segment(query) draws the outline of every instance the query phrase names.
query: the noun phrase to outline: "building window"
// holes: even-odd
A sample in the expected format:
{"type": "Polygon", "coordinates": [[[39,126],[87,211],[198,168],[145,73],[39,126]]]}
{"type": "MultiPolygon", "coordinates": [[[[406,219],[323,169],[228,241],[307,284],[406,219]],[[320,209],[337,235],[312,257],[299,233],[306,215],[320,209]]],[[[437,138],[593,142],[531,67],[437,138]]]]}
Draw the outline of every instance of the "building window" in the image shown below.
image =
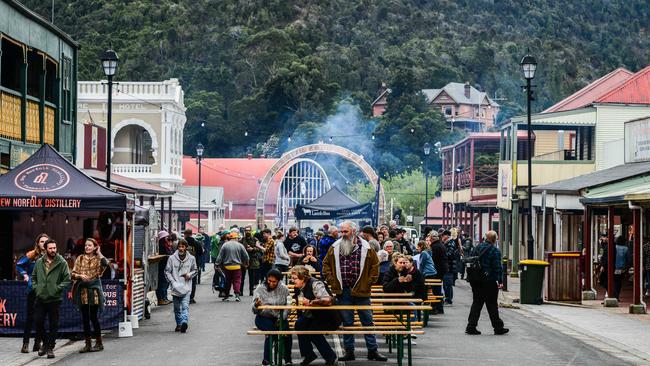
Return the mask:
{"type": "Polygon", "coordinates": [[[71,59],[63,56],[62,65],[61,75],[62,85],[62,104],[63,120],[68,121],[72,121],[72,111],[71,88],[71,59]]]}
{"type": "Polygon", "coordinates": [[[452,107],[450,106],[444,106],[443,109],[445,116],[452,116],[452,107]]]}
{"type": "Polygon", "coordinates": [[[66,58],[64,56],[63,63],[62,77],[63,81],[63,90],[68,91],[70,91],[71,81],[71,60],[68,58],[66,58]]]}

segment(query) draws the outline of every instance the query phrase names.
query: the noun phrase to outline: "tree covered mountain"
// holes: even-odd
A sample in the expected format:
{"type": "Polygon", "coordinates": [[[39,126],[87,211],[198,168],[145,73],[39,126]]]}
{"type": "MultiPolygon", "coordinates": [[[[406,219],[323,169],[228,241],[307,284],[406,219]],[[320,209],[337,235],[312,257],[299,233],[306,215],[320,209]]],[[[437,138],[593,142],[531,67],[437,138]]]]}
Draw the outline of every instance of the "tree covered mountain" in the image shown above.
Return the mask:
{"type": "MultiPolygon", "coordinates": [[[[336,141],[349,147],[373,141],[389,155],[372,157],[385,173],[417,165],[423,141],[452,141],[455,137],[445,131],[442,115],[428,111],[418,89],[440,87],[451,81],[470,82],[493,95],[505,98],[500,119],[523,112],[524,100],[519,62],[527,49],[539,59],[534,110],[542,109],[620,65],[635,72],[650,61],[650,9],[647,0],[520,1],[508,0],[242,0],[110,0],[55,0],[55,23],[81,43],[79,79],[102,79],[98,55],[110,46],[120,54],[121,62],[117,80],[156,80],[178,76],[186,92],[188,123],[186,129],[186,151],[192,151],[199,138],[206,146],[208,156],[240,156],[248,151],[278,153],[289,147],[288,136],[301,136],[306,142],[323,139],[324,123],[344,105],[358,106],[360,118],[356,131],[340,131],[340,135],[357,136],[336,141]],[[399,94],[390,98],[391,112],[376,121],[368,118],[370,104],[382,82],[387,82],[399,94]]],[[[49,18],[50,1],[25,0],[26,5],[49,18]]],[[[435,171],[436,157],[429,162],[435,171]]]]}

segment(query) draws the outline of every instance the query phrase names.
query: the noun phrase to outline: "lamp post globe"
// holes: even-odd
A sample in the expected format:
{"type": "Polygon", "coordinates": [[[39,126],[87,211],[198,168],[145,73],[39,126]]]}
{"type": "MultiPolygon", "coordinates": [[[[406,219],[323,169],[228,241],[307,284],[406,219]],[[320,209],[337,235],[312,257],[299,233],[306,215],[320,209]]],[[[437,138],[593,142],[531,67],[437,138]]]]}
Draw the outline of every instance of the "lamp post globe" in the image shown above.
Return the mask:
{"type": "Polygon", "coordinates": [[[204,151],[204,147],[200,142],[198,145],[197,143],[196,149],[197,157],[201,158],[203,155],[204,151]]]}
{"type": "Polygon", "coordinates": [[[423,149],[425,156],[429,156],[431,149],[430,143],[426,142],[423,147],[423,149]]]}
{"type": "Polygon", "coordinates": [[[111,49],[107,49],[103,54],[101,58],[101,62],[102,66],[104,72],[107,77],[111,77],[115,75],[118,67],[119,59],[117,53],[111,49]]]}
{"type": "Polygon", "coordinates": [[[530,80],[534,78],[537,66],[537,63],[535,58],[529,54],[527,54],[527,55],[523,57],[520,64],[521,64],[523,74],[525,79],[530,80]]]}
{"type": "Polygon", "coordinates": [[[198,205],[197,214],[197,231],[201,226],[201,174],[201,166],[202,166],[201,162],[204,151],[204,146],[199,142],[196,147],[197,160],[198,168],[198,194],[197,207],[198,205]]]}
{"type": "Polygon", "coordinates": [[[118,67],[119,59],[117,53],[111,49],[107,49],[101,56],[101,65],[104,72],[108,79],[107,86],[108,84],[107,123],[106,165],[106,186],[110,189],[111,181],[111,165],[112,143],[112,95],[113,77],[116,73],[118,67]]]}

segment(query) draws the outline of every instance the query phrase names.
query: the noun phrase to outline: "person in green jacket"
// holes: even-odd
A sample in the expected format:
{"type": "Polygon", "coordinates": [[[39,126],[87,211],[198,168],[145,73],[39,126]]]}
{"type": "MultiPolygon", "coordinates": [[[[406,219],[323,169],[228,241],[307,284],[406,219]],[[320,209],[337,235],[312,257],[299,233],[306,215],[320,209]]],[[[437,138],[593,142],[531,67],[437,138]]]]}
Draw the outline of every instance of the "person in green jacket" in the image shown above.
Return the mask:
{"type": "Polygon", "coordinates": [[[40,356],[47,354],[47,358],[55,358],[53,351],[58,331],[59,315],[59,311],[62,300],[62,292],[70,285],[71,279],[70,271],[67,263],[63,257],[57,253],[57,242],[53,239],[48,239],[45,243],[46,255],[37,260],[32,275],[32,283],[35,293],[36,298],[35,303],[35,320],[38,339],[43,339],[43,345],[37,354],[40,356]],[[47,315],[49,322],[49,333],[45,336],[45,316],[47,315]]]}

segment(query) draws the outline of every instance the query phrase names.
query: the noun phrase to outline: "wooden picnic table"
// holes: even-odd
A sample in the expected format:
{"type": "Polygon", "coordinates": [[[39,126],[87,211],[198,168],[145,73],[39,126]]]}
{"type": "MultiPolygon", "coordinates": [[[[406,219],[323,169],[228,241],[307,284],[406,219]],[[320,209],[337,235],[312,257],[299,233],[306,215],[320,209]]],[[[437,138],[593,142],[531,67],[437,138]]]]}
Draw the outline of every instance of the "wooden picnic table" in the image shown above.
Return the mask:
{"type": "MultiPolygon", "coordinates": [[[[405,332],[413,332],[411,325],[411,319],[410,312],[417,310],[428,310],[431,306],[423,305],[343,305],[321,306],[283,305],[262,305],[257,308],[261,310],[280,310],[280,318],[284,318],[284,312],[287,311],[311,310],[309,311],[332,310],[360,310],[383,311],[396,311],[399,315],[399,319],[406,322],[406,331],[398,332],[394,334],[397,338],[398,365],[402,366],[402,359],[404,355],[403,342],[405,332]]],[[[412,341],[410,335],[407,338],[407,361],[409,366],[412,366],[412,341]]],[[[279,354],[280,366],[282,365],[283,337],[279,337],[279,345],[278,350],[279,354]]],[[[279,324],[278,336],[282,334],[282,321],[279,324]]],[[[315,331],[315,334],[328,334],[327,331],[315,331]]],[[[367,334],[369,331],[358,331],[358,334],[367,334]]],[[[357,334],[356,331],[345,331],[351,334],[357,334]]],[[[381,331],[382,334],[390,331],[381,331]]],[[[293,334],[297,331],[289,331],[293,334]]],[[[409,300],[417,300],[415,299],[406,299],[409,300]]],[[[390,299],[394,301],[398,299],[390,299]]]]}

